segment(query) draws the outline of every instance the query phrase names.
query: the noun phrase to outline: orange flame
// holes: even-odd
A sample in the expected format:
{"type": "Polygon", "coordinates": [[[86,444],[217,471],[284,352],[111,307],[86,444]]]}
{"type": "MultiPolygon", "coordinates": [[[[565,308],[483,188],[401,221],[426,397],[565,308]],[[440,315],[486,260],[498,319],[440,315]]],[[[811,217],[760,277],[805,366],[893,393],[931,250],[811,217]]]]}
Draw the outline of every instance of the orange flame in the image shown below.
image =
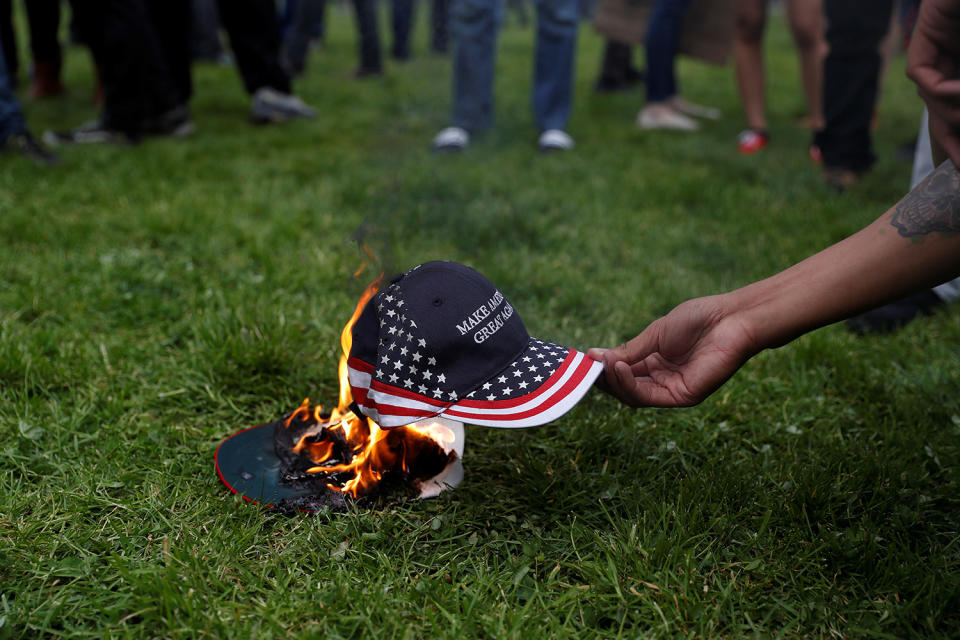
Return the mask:
{"type": "Polygon", "coordinates": [[[320,404],[312,408],[308,397],[285,421],[287,428],[296,419],[314,422],[322,428],[308,430],[293,448],[295,452],[305,455],[317,465],[307,469],[307,473],[318,474],[352,473],[353,477],[341,486],[331,483],[326,484],[330,489],[347,493],[355,497],[367,495],[376,489],[386,474],[392,472],[411,473],[423,479],[434,476],[442,470],[449,458],[442,445],[450,431],[441,425],[412,425],[384,430],[371,419],[357,415],[350,409],[353,399],[348,377],[347,355],[352,345],[352,328],[366,305],[378,290],[383,278],[382,274],[364,290],[351,317],[341,332],[341,355],[338,368],[340,387],[338,405],[326,417],[320,404]],[[323,464],[331,461],[336,452],[336,441],[341,440],[352,455],[351,461],[338,464],[323,464]]]}

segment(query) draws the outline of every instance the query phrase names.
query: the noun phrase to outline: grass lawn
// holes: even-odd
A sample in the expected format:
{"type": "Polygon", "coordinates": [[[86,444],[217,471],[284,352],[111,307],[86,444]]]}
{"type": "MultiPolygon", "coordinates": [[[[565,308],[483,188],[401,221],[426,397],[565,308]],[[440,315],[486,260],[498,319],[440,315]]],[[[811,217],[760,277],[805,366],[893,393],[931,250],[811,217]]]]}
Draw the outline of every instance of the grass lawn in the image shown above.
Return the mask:
{"type": "MultiPolygon", "coordinates": [[[[331,6],[330,38],[296,88],[321,114],[317,120],[259,129],[246,123],[248,101],[232,68],[199,66],[192,109],[199,132],[185,141],[151,140],[135,148],[64,149],[62,165],[46,170],[12,157],[0,157],[0,637],[338,638],[381,637],[958,637],[960,626],[960,315],[953,309],[889,337],[860,339],[833,325],[754,359],[709,401],[689,410],[628,410],[596,391],[556,424],[525,431],[468,427],[464,484],[439,500],[287,518],[264,512],[227,493],[213,471],[213,453],[220,440],[242,427],[275,419],[306,397],[334,401],[339,335],[365,282],[351,277],[362,257],[353,238],[358,228],[397,270],[436,258],[467,262],[499,284],[535,336],[583,348],[620,342],[685,298],[727,290],[775,272],[867,224],[907,192],[910,167],[893,153],[915,133],[921,108],[898,57],[888,73],[876,136],[879,163],[860,185],[840,197],[824,188],[807,156],[796,57],[781,19],[768,34],[771,147],[755,157],[738,155],[734,138],[743,125],[731,70],[683,61],[680,74],[687,98],[723,108],[724,118],[695,135],[640,132],[632,126],[643,92],[600,97],[591,91],[603,42],[587,25],[581,32],[571,154],[540,156],[529,109],[532,33],[511,23],[503,33],[498,61],[496,129],[459,157],[429,154],[428,140],[447,121],[450,61],[426,54],[425,7],[420,6],[414,59],[378,80],[349,80],[355,57],[351,15],[331,6]]],[[[95,115],[87,53],[71,48],[67,60],[68,98],[24,105],[34,130],[71,127],[95,115]]]]}

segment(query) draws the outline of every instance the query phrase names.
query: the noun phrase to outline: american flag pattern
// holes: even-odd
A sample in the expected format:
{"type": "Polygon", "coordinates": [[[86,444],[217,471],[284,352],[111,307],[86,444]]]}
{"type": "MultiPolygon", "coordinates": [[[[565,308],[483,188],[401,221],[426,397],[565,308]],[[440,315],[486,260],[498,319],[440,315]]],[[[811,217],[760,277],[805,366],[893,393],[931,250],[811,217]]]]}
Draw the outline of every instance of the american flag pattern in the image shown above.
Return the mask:
{"type": "Polygon", "coordinates": [[[502,427],[527,427],[546,423],[561,416],[576,404],[589,389],[603,367],[579,351],[531,337],[524,352],[513,362],[473,389],[467,389],[438,368],[436,358],[432,355],[428,337],[412,318],[407,317],[401,292],[397,284],[393,284],[374,296],[368,304],[375,304],[379,328],[379,343],[376,362],[367,362],[355,357],[348,358],[349,379],[354,399],[364,413],[383,427],[400,426],[437,415],[472,424],[502,427]]]}

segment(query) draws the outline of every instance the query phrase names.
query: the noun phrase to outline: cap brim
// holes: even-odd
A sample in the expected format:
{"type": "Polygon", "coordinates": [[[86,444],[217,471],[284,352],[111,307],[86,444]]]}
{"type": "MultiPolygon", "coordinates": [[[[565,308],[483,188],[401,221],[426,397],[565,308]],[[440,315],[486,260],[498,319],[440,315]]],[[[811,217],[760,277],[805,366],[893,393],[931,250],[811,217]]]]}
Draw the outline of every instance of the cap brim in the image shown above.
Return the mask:
{"type": "Polygon", "coordinates": [[[471,424],[503,428],[518,428],[538,426],[556,420],[573,408],[593,385],[603,369],[602,363],[593,360],[584,353],[570,348],[564,361],[541,385],[525,395],[503,400],[487,400],[467,398],[456,403],[440,413],[444,417],[471,424]]]}
{"type": "Polygon", "coordinates": [[[215,467],[219,477],[231,492],[241,495],[246,501],[270,507],[285,499],[294,499],[314,495],[317,489],[280,484],[280,470],[282,462],[275,452],[274,439],[275,421],[242,430],[229,437],[218,446],[215,455],[215,467]]]}
{"type": "MultiPolygon", "coordinates": [[[[527,393],[501,399],[468,397],[457,401],[444,402],[373,380],[371,374],[373,367],[355,358],[348,359],[349,378],[354,399],[364,414],[385,428],[399,427],[436,416],[441,416],[471,424],[504,428],[517,428],[537,426],[557,419],[574,407],[588,391],[602,371],[602,363],[593,360],[584,353],[562,346],[531,339],[527,348],[511,363],[498,372],[491,380],[503,372],[519,366],[522,361],[536,355],[536,344],[550,346],[563,356],[563,361],[546,379],[539,382],[527,393]]],[[[483,391],[481,386],[473,395],[483,391]]]]}

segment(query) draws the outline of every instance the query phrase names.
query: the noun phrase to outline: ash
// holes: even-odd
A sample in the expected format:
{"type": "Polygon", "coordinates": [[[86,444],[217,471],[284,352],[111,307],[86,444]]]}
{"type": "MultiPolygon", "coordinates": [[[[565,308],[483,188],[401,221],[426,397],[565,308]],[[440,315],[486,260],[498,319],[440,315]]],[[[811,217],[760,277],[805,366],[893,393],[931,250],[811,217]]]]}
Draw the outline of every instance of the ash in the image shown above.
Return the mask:
{"type": "Polygon", "coordinates": [[[304,420],[295,414],[288,427],[284,424],[290,419],[289,415],[273,423],[275,452],[281,462],[279,473],[280,484],[312,492],[307,495],[279,500],[274,506],[275,510],[285,515],[323,511],[344,512],[353,507],[375,510],[391,507],[408,500],[419,498],[419,491],[415,486],[418,480],[408,473],[389,472],[384,474],[376,493],[357,498],[329,488],[327,484],[342,485],[354,477],[350,472],[326,474],[322,473],[307,474],[306,469],[319,466],[306,455],[294,451],[294,447],[306,433],[316,432],[308,436],[308,440],[319,441],[325,440],[334,442],[334,455],[320,466],[330,466],[349,463],[353,459],[341,430],[328,430],[311,418],[304,420]]]}

